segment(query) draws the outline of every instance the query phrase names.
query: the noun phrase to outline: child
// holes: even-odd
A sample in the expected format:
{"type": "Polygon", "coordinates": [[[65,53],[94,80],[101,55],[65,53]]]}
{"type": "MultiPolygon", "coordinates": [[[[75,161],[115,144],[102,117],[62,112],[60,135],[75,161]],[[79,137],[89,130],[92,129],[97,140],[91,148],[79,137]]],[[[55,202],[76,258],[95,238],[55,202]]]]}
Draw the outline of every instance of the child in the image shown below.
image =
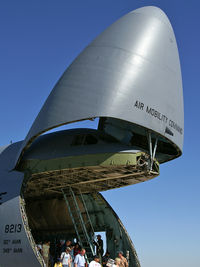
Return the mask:
{"type": "Polygon", "coordinates": [[[54,267],[62,267],[61,259],[58,258],[55,264],[54,263],[54,267]]]}

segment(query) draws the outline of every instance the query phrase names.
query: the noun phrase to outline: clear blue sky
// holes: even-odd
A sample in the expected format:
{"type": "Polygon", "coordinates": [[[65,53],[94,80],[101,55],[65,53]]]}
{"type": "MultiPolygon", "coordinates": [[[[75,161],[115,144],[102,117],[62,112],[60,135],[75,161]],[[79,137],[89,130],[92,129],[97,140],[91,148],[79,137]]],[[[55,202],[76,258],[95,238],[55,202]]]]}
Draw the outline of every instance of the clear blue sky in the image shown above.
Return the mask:
{"type": "Polygon", "coordinates": [[[185,136],[183,156],[180,158],[161,166],[161,173],[159,177],[151,181],[128,187],[103,193],[121,218],[129,233],[135,245],[142,267],[200,267],[200,261],[200,188],[199,155],[200,147],[199,143],[200,119],[199,105],[200,93],[199,87],[200,69],[200,0],[185,1],[181,0],[97,0],[48,0],[20,1],[1,0],[0,5],[0,122],[0,146],[13,142],[24,139],[32,123],[49,93],[60,76],[66,68],[87,44],[108,26],[120,17],[133,9],[147,5],[154,5],[160,7],[168,16],[174,29],[179,49],[182,71],[184,92],[185,114],[185,136]]]}

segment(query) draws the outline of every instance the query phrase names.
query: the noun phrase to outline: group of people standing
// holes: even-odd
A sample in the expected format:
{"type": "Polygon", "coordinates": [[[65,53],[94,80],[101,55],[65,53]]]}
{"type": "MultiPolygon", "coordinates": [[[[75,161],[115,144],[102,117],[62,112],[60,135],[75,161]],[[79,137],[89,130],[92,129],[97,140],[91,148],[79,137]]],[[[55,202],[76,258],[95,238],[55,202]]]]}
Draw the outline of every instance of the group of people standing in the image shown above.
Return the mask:
{"type": "Polygon", "coordinates": [[[114,260],[109,257],[109,252],[107,256],[105,253],[105,255],[103,258],[103,262],[102,260],[103,266],[103,267],[107,266],[108,267],[128,267],[129,265],[127,259],[123,256],[123,252],[121,251],[119,251],[117,257],[114,259],[116,260],[114,260]],[[105,256],[106,256],[107,261],[105,260],[104,259],[105,256]]]}
{"type": "MultiPolygon", "coordinates": [[[[109,267],[128,267],[128,263],[126,258],[123,256],[123,252],[121,250],[118,254],[118,257],[115,258],[115,260],[110,259],[109,256],[109,252],[105,252],[107,253],[102,257],[102,265],[101,263],[101,259],[99,255],[95,255],[93,259],[89,264],[89,267],[100,267],[104,266],[109,267]]],[[[85,258],[85,249],[81,249],[80,253],[76,255],[73,262],[71,258],[69,248],[67,248],[66,251],[61,254],[61,258],[57,260],[57,261],[54,266],[55,267],[71,267],[73,263],[74,265],[74,267],[87,267],[87,264],[85,258]]]]}
{"type": "Polygon", "coordinates": [[[69,267],[74,267],[74,260],[76,256],[77,255],[81,253],[81,248],[79,244],[79,243],[72,244],[72,243],[69,239],[65,242],[59,241],[59,242],[55,244],[48,242],[41,243],[37,244],[37,249],[38,251],[42,256],[46,267],[54,267],[55,263],[62,262],[62,265],[55,265],[58,266],[63,266],[67,265],[69,267]],[[69,263],[68,261],[69,258],[69,263]]]}
{"type": "MultiPolygon", "coordinates": [[[[43,244],[38,244],[38,250],[43,257],[46,267],[88,267],[85,257],[86,250],[80,247],[79,243],[73,244],[69,239],[65,242],[56,244],[56,248],[54,256],[50,253],[50,242],[46,242],[42,245],[43,244]]],[[[96,254],[93,259],[89,264],[89,267],[128,267],[127,259],[123,256],[123,252],[121,250],[117,256],[114,260],[110,258],[110,253],[107,251],[103,257],[103,240],[101,239],[101,235],[97,235],[97,241],[93,242],[96,247],[96,254]]]]}
{"type": "Polygon", "coordinates": [[[72,256],[70,247],[67,247],[65,251],[66,252],[62,252],[60,258],[58,258],[56,263],[55,263],[54,267],[61,267],[59,266],[66,267],[85,267],[86,262],[85,259],[85,252],[86,252],[84,248],[82,248],[78,254],[74,257],[74,255],[72,256]]]}

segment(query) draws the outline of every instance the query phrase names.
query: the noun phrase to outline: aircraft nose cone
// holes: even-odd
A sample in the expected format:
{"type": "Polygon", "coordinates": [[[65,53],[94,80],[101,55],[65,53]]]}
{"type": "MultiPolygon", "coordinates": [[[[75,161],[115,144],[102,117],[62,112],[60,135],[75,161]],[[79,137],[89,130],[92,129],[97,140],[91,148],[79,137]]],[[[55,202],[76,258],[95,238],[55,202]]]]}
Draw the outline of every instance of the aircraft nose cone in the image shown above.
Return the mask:
{"type": "Polygon", "coordinates": [[[140,8],[139,8],[129,13],[139,13],[149,17],[153,17],[159,19],[159,20],[172,28],[171,24],[167,16],[160,8],[153,6],[148,6],[140,8]]]}
{"type": "MultiPolygon", "coordinates": [[[[165,137],[166,133],[166,123],[177,124],[182,130],[183,126],[183,109],[182,82],[178,51],[174,34],[172,27],[165,13],[159,8],[152,6],[147,6],[128,13],[110,26],[85,48],[67,69],[62,76],[50,94],[32,126],[23,144],[22,149],[26,147],[29,141],[35,137],[48,130],[70,122],[82,120],[89,118],[104,117],[115,118],[133,123],[154,131],[165,137]],[[145,111],[154,110],[160,114],[164,114],[165,118],[169,118],[168,122],[161,120],[145,111]],[[143,112],[139,109],[134,108],[134,103],[139,100],[146,107],[143,112]]],[[[166,137],[182,150],[183,136],[177,133],[166,137]]]]}
{"type": "Polygon", "coordinates": [[[116,59],[119,54],[119,49],[123,52],[128,53],[123,61],[125,62],[129,61],[132,64],[137,64],[139,69],[146,66],[145,60],[155,65],[169,68],[176,72],[179,68],[179,60],[177,57],[177,50],[176,41],[170,21],[161,9],[153,6],[149,6],[147,7],[140,8],[127,14],[114,23],[109,27],[92,42],[88,47],[109,47],[115,49],[115,54],[114,58],[116,59]]]}

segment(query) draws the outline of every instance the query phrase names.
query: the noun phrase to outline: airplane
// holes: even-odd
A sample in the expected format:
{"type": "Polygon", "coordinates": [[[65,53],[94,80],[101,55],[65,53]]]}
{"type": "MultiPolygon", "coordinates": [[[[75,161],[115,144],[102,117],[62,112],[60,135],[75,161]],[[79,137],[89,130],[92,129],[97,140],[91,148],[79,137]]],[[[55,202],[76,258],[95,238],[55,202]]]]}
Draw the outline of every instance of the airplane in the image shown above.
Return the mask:
{"type": "Polygon", "coordinates": [[[90,261],[96,252],[93,243],[96,232],[105,232],[107,248],[111,254],[111,258],[115,258],[118,251],[122,251],[128,258],[130,267],[140,267],[140,262],[133,244],[126,230],[118,216],[100,192],[144,182],[157,177],[160,171],[159,165],[172,160],[182,155],[184,129],[182,81],[178,50],[174,33],[169,20],[163,11],[157,7],[147,6],[135,10],[125,15],[110,26],[85,48],[65,71],[55,86],[45,102],[24,140],[0,148],[0,267],[12,267],[18,265],[24,267],[32,267],[47,266],[37,245],[47,241],[51,241],[51,252],[55,257],[57,241],[70,239],[78,241],[86,250],[86,260],[90,261]],[[73,122],[80,122],[85,120],[99,121],[97,129],[82,128],[78,129],[73,129],[73,122]],[[61,125],[70,125],[72,129],[67,130],[58,130],[61,125]],[[58,131],[50,132],[56,127],[58,131]]]}

